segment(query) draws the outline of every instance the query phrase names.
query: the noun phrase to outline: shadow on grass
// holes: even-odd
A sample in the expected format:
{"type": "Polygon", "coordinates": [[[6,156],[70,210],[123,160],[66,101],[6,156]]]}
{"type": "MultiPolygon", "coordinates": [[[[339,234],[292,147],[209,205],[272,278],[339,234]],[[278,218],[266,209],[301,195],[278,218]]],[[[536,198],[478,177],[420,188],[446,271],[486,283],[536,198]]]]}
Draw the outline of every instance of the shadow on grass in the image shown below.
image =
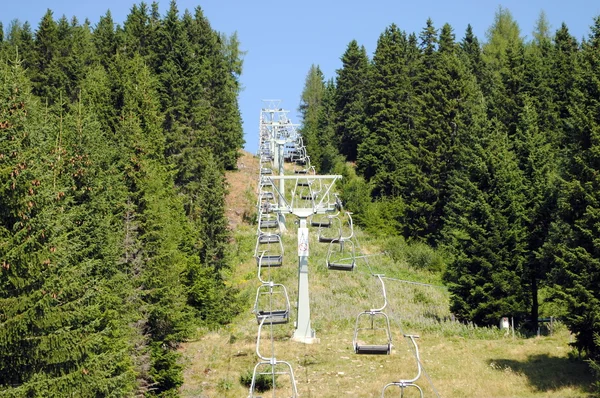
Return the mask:
{"type": "Polygon", "coordinates": [[[550,356],[546,354],[538,354],[536,355],[530,355],[525,361],[521,361],[510,359],[493,359],[489,361],[489,365],[494,369],[503,372],[513,372],[521,374],[525,376],[529,379],[529,383],[537,390],[542,392],[547,391],[559,390],[563,388],[575,388],[587,393],[592,391],[591,386],[594,380],[587,363],[581,360],[550,356]]]}

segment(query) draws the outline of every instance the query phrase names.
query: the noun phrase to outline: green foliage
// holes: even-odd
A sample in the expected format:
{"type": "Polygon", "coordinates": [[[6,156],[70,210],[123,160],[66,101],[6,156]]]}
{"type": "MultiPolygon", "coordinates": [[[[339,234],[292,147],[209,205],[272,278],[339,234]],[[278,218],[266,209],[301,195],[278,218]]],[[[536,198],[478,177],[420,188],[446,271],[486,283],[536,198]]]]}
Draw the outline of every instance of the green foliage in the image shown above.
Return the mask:
{"type": "Polygon", "coordinates": [[[358,148],[367,134],[366,123],[366,102],[369,85],[368,86],[369,61],[364,46],[359,47],[356,41],[352,40],[341,58],[342,62],[342,68],[337,70],[335,97],[335,108],[334,119],[337,144],[340,152],[349,160],[353,161],[357,159],[358,148]]]}
{"type": "Polygon", "coordinates": [[[230,260],[226,254],[229,237],[224,211],[224,169],[234,167],[243,141],[237,99],[242,62],[237,37],[226,38],[213,31],[199,9],[180,18],[174,1],[164,20],[158,14],[158,4],[134,6],[123,29],[115,27],[109,11],[94,28],[63,16],[56,22],[48,9],[34,35],[28,24],[12,23],[7,39],[0,41],[0,267],[0,388],[5,396],[176,396],[183,379],[178,345],[200,324],[226,323],[235,312],[234,293],[224,287],[230,260]]]}
{"type": "MultiPolygon", "coordinates": [[[[267,374],[258,374],[255,380],[255,391],[259,393],[265,392],[271,390],[273,387],[273,377],[267,374]]],[[[240,383],[244,386],[249,388],[252,384],[253,372],[249,370],[245,373],[240,375],[240,383]]],[[[276,379],[275,384],[276,386],[276,379]]]]}
{"type": "Polygon", "coordinates": [[[444,253],[439,249],[435,249],[425,243],[419,241],[408,243],[400,236],[396,236],[386,240],[385,251],[397,264],[407,264],[415,269],[426,270],[436,273],[442,273],[445,269],[446,259],[448,254],[444,253]]]}

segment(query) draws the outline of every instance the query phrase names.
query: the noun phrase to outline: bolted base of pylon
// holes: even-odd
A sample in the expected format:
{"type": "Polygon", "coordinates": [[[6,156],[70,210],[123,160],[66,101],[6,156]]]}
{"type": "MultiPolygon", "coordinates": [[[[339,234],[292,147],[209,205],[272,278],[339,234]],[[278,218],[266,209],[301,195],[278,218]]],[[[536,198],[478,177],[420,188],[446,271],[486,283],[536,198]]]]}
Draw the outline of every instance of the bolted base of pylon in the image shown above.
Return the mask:
{"type": "Polygon", "coordinates": [[[298,342],[306,344],[316,344],[320,343],[320,338],[313,337],[307,336],[292,336],[291,340],[295,342],[298,342]]]}
{"type": "Polygon", "coordinates": [[[316,335],[314,329],[307,328],[309,329],[308,334],[305,329],[304,331],[300,331],[300,329],[296,329],[292,337],[291,338],[292,341],[298,342],[306,344],[315,344],[320,343],[320,339],[316,337],[316,335]]]}

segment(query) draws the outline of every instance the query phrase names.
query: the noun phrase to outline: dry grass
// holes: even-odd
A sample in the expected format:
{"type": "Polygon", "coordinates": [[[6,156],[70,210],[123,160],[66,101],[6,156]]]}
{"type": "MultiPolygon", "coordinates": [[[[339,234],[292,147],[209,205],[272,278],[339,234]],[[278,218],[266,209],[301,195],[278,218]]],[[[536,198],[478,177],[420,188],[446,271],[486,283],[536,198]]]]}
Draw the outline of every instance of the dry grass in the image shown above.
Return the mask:
{"type": "MultiPolygon", "coordinates": [[[[505,336],[498,330],[476,328],[452,322],[448,310],[448,295],[444,289],[421,286],[386,279],[389,302],[386,312],[391,318],[394,347],[391,356],[360,356],[353,353],[352,342],[355,319],[359,312],[382,304],[381,290],[377,280],[371,276],[371,271],[395,278],[435,282],[436,276],[412,269],[405,264],[395,264],[386,256],[369,257],[369,265],[362,259],[354,272],[328,271],[325,265],[327,244],[318,243],[313,233],[310,242],[311,321],[321,343],[310,345],[292,342],[293,323],[273,326],[273,341],[266,326],[261,339],[262,354],[269,354],[273,348],[276,359],[290,362],[293,368],[300,397],[379,397],[385,384],[403,378],[411,378],[416,372],[415,358],[403,333],[420,334],[419,345],[422,363],[426,372],[418,381],[426,396],[459,397],[585,397],[592,379],[585,363],[570,358],[569,333],[562,327],[551,336],[528,338],[505,336]]],[[[246,225],[241,218],[235,220],[235,248],[241,258],[230,281],[239,288],[248,309],[229,326],[218,331],[199,331],[197,340],[186,343],[182,348],[186,363],[185,380],[181,393],[183,397],[247,397],[249,388],[240,385],[240,376],[249,373],[259,360],[256,354],[257,322],[251,310],[259,283],[256,277],[256,263],[252,257],[255,238],[255,226],[246,225]]],[[[283,268],[271,270],[273,280],[286,285],[290,294],[293,320],[297,288],[296,234],[293,227],[284,237],[286,251],[283,268]]],[[[247,190],[247,183],[255,183],[257,176],[241,169],[234,177],[229,177],[231,188],[247,190]]],[[[376,253],[382,251],[377,243],[358,233],[363,252],[376,253]]],[[[280,376],[276,396],[289,396],[289,382],[280,376]]],[[[416,397],[416,390],[407,389],[404,397],[416,397]]],[[[390,390],[386,397],[401,395],[397,389],[390,390]]],[[[243,157],[245,166],[256,160],[243,157]]],[[[238,192],[236,200],[245,197],[238,192]]],[[[272,397],[271,391],[261,394],[272,397]]]]}

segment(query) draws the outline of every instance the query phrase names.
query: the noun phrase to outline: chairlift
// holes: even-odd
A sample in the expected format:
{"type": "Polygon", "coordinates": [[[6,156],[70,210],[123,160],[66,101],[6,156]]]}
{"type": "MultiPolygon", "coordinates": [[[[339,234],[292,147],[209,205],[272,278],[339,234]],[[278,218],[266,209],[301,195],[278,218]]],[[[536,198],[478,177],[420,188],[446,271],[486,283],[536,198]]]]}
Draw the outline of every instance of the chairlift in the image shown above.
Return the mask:
{"type": "Polygon", "coordinates": [[[355,246],[353,240],[345,240],[334,240],[330,242],[327,254],[326,261],[327,266],[329,270],[352,271],[355,267],[356,263],[355,246]]]}
{"type": "Polygon", "coordinates": [[[381,283],[384,301],[384,305],[380,308],[376,309],[372,309],[359,313],[356,319],[353,341],[354,352],[358,354],[383,355],[390,355],[392,346],[392,339],[389,318],[383,311],[387,305],[387,300],[385,288],[381,275],[376,275],[381,283]],[[384,332],[386,339],[374,343],[370,341],[365,343],[363,340],[359,340],[359,337],[364,338],[363,335],[368,334],[373,335],[377,334],[378,336],[384,332]],[[365,317],[368,327],[363,326],[365,317]]]}
{"type": "Polygon", "coordinates": [[[326,214],[316,214],[311,217],[310,225],[313,227],[323,228],[327,228],[331,227],[332,223],[332,218],[330,215],[326,214]]]}
{"type": "Polygon", "coordinates": [[[415,340],[420,337],[417,335],[404,335],[405,338],[409,338],[413,345],[415,351],[415,355],[417,363],[417,376],[411,379],[401,380],[394,382],[389,383],[385,385],[382,391],[381,398],[385,398],[385,392],[389,387],[396,386],[400,388],[401,392],[401,397],[404,396],[404,389],[408,387],[412,387],[416,388],[419,392],[421,398],[423,398],[424,394],[420,386],[414,383],[419,379],[421,375],[422,370],[418,347],[415,340]]]}
{"type": "Polygon", "coordinates": [[[276,243],[281,239],[279,233],[269,233],[259,232],[258,239],[258,243],[261,244],[265,244],[276,243]]]}
{"type": "Polygon", "coordinates": [[[273,174],[273,172],[271,168],[265,167],[261,167],[260,171],[261,175],[269,175],[273,174]]]}
{"type": "Polygon", "coordinates": [[[257,289],[253,312],[256,316],[257,322],[259,325],[264,317],[265,319],[264,323],[271,324],[283,324],[289,322],[290,304],[288,293],[284,285],[270,281],[262,284],[257,289]]]}
{"type": "Polygon", "coordinates": [[[266,200],[273,200],[274,198],[274,193],[271,191],[261,191],[259,195],[261,201],[266,200]]]}
{"type": "Polygon", "coordinates": [[[276,234],[271,234],[267,239],[261,239],[261,235],[258,236],[255,251],[255,256],[258,266],[275,267],[282,266],[284,250],[280,235],[276,234]]]}
{"type": "Polygon", "coordinates": [[[341,223],[341,231],[340,236],[341,234],[340,240],[350,240],[353,238],[354,234],[353,224],[352,213],[350,212],[345,212],[346,217],[347,221],[341,223]],[[347,235],[344,235],[344,231],[346,228],[347,235]]]}
{"type": "Polygon", "coordinates": [[[297,388],[292,366],[291,364],[285,361],[278,360],[274,357],[266,357],[260,354],[260,343],[262,328],[265,323],[267,318],[262,318],[259,325],[256,347],[256,352],[260,360],[254,367],[252,379],[248,398],[261,398],[261,396],[256,395],[256,382],[260,376],[270,376],[272,380],[272,396],[276,397],[277,389],[283,389],[280,385],[284,383],[276,383],[276,378],[280,376],[287,376],[289,379],[290,387],[280,395],[291,398],[297,398],[298,396],[297,388]]]}
{"type": "Polygon", "coordinates": [[[310,180],[308,185],[301,185],[300,195],[300,199],[313,202],[317,200],[321,191],[322,184],[320,179],[315,180],[310,180]]]}
{"type": "Polygon", "coordinates": [[[320,226],[318,230],[318,241],[322,243],[330,243],[333,241],[340,240],[341,236],[341,221],[338,214],[334,215],[327,215],[328,221],[328,227],[320,226]]]}
{"type": "Polygon", "coordinates": [[[262,229],[267,229],[278,228],[279,226],[279,222],[277,216],[270,213],[265,213],[267,214],[260,214],[259,217],[259,229],[264,230],[262,229]]]}
{"type": "Polygon", "coordinates": [[[307,155],[305,156],[306,160],[303,164],[298,164],[300,163],[296,162],[294,168],[294,173],[297,174],[311,174],[315,175],[316,173],[315,167],[310,165],[310,156],[307,155]],[[296,167],[298,166],[303,166],[301,167],[296,167]]]}
{"type": "Polygon", "coordinates": [[[263,177],[261,176],[259,180],[259,189],[264,188],[272,187],[274,186],[273,181],[271,177],[263,177]]]}

